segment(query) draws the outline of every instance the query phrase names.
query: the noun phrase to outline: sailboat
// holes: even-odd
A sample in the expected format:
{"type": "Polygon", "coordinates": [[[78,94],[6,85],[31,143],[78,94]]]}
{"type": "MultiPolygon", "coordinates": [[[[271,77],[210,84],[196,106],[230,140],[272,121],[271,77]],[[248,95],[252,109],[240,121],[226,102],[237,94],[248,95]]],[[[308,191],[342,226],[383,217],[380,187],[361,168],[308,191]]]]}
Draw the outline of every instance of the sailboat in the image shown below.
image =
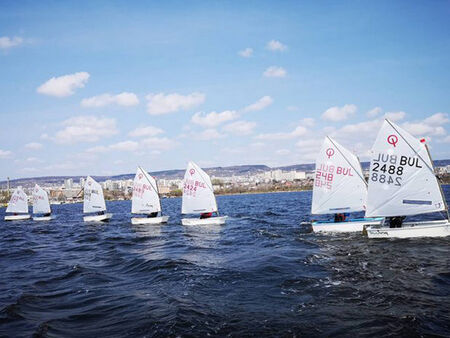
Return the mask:
{"type": "Polygon", "coordinates": [[[133,182],[132,205],[132,214],[147,214],[149,217],[133,217],[131,220],[132,224],[154,224],[167,223],[170,216],[162,216],[162,210],[158,187],[155,179],[139,166],[133,182]]]}
{"type": "Polygon", "coordinates": [[[112,213],[105,213],[106,207],[102,188],[99,183],[95,181],[92,177],[88,176],[85,183],[84,188],[84,196],[83,213],[92,213],[96,212],[99,214],[93,215],[84,216],[84,222],[93,222],[108,221],[112,217],[112,213]]]}
{"type": "Polygon", "coordinates": [[[23,220],[30,219],[30,215],[28,213],[28,198],[20,185],[14,191],[11,197],[7,208],[5,212],[8,213],[12,213],[12,215],[6,215],[4,219],[6,221],[23,220]]]}
{"type": "Polygon", "coordinates": [[[214,193],[210,177],[199,167],[194,162],[189,162],[185,173],[182,202],[182,214],[203,214],[200,218],[182,218],[182,225],[198,225],[223,224],[226,222],[227,216],[219,216],[217,202],[214,193]],[[214,212],[218,216],[211,217],[214,212]],[[208,218],[203,218],[201,217],[208,216],[208,218]]]}
{"type": "Polygon", "coordinates": [[[423,237],[444,237],[450,235],[450,227],[447,204],[438,178],[435,174],[432,160],[424,139],[419,140],[403,129],[389,120],[385,120],[379,132],[372,150],[366,216],[401,217],[400,221],[392,219],[385,221],[381,225],[366,227],[368,238],[400,238],[423,237]],[[446,211],[447,219],[431,221],[411,222],[403,222],[402,218],[407,216],[446,211]]]}
{"type": "Polygon", "coordinates": [[[50,205],[48,197],[47,192],[42,189],[37,183],[33,191],[33,220],[38,221],[48,221],[52,219],[50,205]]]}
{"type": "MultiPolygon", "coordinates": [[[[364,177],[358,157],[331,138],[327,136],[317,157],[311,209],[311,213],[315,215],[326,214],[339,214],[362,211],[365,210],[365,206],[367,194],[367,183],[364,177]]],[[[338,221],[315,221],[311,222],[312,227],[314,232],[354,232],[363,231],[364,225],[379,224],[383,218],[355,218],[351,219],[338,221]]]]}

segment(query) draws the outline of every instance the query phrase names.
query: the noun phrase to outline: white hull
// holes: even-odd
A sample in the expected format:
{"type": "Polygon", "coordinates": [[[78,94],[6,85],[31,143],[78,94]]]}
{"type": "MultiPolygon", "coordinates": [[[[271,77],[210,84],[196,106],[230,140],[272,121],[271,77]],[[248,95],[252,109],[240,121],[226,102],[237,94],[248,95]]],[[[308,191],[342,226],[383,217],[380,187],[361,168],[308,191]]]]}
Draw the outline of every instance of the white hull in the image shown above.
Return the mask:
{"type": "Polygon", "coordinates": [[[229,216],[223,216],[219,217],[212,217],[203,219],[197,218],[188,218],[182,219],[182,224],[185,225],[216,225],[225,224],[226,220],[229,216]]]}
{"type": "Polygon", "coordinates": [[[32,217],[28,214],[24,214],[20,215],[6,215],[4,219],[6,221],[26,220],[31,218],[32,217]]]}
{"type": "Polygon", "coordinates": [[[158,217],[137,217],[131,218],[131,222],[133,225],[150,224],[156,224],[167,223],[169,218],[169,216],[162,216],[158,217]]]}
{"type": "Polygon", "coordinates": [[[373,225],[379,225],[382,219],[376,220],[371,220],[366,220],[357,221],[339,222],[335,222],[337,223],[332,222],[328,223],[314,222],[311,223],[313,231],[316,232],[333,232],[338,233],[357,232],[361,232],[364,230],[364,226],[373,225]]]}
{"type": "Polygon", "coordinates": [[[413,222],[403,223],[402,227],[398,228],[382,227],[371,226],[366,228],[368,237],[371,238],[403,238],[426,237],[445,237],[450,235],[450,224],[449,220],[440,220],[436,221],[413,222]]]}
{"type": "Polygon", "coordinates": [[[85,222],[105,222],[109,221],[110,218],[111,220],[112,214],[110,213],[105,213],[107,214],[100,215],[84,216],[83,218],[85,222]]]}
{"type": "Polygon", "coordinates": [[[34,216],[33,219],[35,221],[49,221],[55,218],[52,216],[34,216]]]}

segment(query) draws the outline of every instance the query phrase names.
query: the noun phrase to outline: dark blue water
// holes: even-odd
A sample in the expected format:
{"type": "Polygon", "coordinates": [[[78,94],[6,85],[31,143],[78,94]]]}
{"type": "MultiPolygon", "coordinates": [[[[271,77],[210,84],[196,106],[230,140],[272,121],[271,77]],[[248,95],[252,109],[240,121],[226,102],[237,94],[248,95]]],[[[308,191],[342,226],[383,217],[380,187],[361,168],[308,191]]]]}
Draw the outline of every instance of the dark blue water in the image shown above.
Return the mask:
{"type": "Polygon", "coordinates": [[[82,223],[81,204],[53,206],[57,219],[49,223],[26,221],[13,223],[0,222],[0,336],[96,337],[223,336],[393,336],[450,335],[450,238],[398,240],[369,240],[358,234],[333,236],[315,234],[300,226],[300,222],[309,219],[311,192],[217,197],[221,212],[230,216],[225,226],[210,227],[184,227],[180,222],[181,199],[166,199],[162,201],[163,207],[171,219],[165,226],[131,226],[130,201],[107,203],[108,210],[115,214],[109,224],[97,225],[82,223]]]}

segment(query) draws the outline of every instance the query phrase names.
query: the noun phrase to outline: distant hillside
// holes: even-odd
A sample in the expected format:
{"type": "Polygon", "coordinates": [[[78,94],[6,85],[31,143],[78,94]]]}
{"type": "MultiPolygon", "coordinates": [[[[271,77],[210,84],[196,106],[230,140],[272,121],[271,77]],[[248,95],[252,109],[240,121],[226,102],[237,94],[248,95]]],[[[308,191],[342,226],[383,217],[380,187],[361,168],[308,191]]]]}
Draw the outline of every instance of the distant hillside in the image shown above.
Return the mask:
{"type": "MultiPolygon", "coordinates": [[[[301,171],[310,171],[314,170],[315,165],[312,163],[308,164],[300,164],[271,168],[265,165],[244,165],[224,167],[220,167],[206,168],[205,170],[209,175],[218,177],[249,175],[260,173],[271,170],[278,169],[285,171],[290,171],[294,170],[301,171]]],[[[83,176],[47,176],[45,177],[40,177],[16,179],[10,181],[12,187],[20,185],[27,187],[31,187],[36,183],[44,185],[45,184],[63,184],[65,179],[73,178],[74,182],[78,182],[83,176]]],[[[182,179],[185,171],[184,169],[175,169],[173,170],[168,170],[151,172],[151,175],[161,179],[182,179]]],[[[133,179],[135,174],[133,173],[110,176],[93,176],[93,178],[100,182],[108,180],[120,180],[133,179]]],[[[435,166],[445,166],[450,165],[450,159],[438,160],[434,161],[435,166]]],[[[370,164],[369,162],[361,162],[363,169],[368,169],[370,164]]],[[[6,185],[6,181],[0,181],[0,186],[3,187],[6,185]]]]}

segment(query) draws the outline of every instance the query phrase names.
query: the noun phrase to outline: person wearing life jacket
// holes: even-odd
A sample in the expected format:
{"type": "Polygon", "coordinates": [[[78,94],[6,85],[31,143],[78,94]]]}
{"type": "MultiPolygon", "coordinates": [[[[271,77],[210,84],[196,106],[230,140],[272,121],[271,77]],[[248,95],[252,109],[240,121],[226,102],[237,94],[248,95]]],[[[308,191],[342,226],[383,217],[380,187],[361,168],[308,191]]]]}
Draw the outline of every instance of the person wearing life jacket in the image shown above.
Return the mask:
{"type": "Polygon", "coordinates": [[[158,212],[153,212],[147,215],[149,216],[146,217],[150,218],[153,218],[158,216],[158,212]]]}
{"type": "Polygon", "coordinates": [[[205,213],[201,213],[200,218],[200,219],[204,219],[212,217],[213,213],[212,212],[209,212],[205,213]]]}

